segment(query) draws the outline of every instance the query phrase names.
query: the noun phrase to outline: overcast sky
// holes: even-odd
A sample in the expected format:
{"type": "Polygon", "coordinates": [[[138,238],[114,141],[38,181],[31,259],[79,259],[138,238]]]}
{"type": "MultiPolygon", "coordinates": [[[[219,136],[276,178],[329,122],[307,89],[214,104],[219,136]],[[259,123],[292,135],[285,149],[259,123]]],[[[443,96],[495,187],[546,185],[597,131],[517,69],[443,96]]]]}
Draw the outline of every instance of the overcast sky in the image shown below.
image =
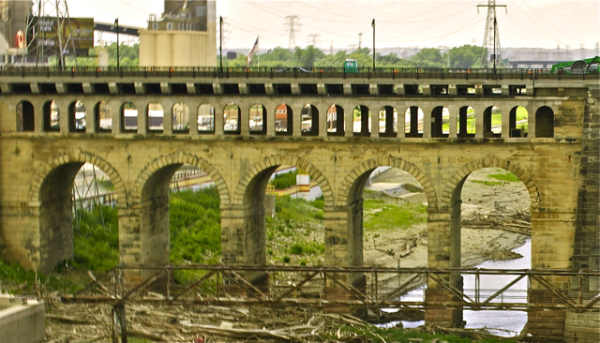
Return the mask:
{"type": "MultiPolygon", "coordinates": [[[[477,5],[487,4],[487,1],[244,1],[218,0],[217,5],[217,16],[224,16],[226,48],[250,48],[259,34],[261,50],[278,46],[289,47],[289,37],[286,16],[298,15],[299,32],[295,34],[296,46],[305,47],[313,42],[308,35],[317,34],[317,46],[327,52],[332,45],[334,49],[345,49],[359,43],[359,33],[363,33],[362,44],[367,47],[372,47],[372,19],[376,19],[376,48],[421,46],[425,47],[458,46],[465,44],[482,45],[487,9],[481,7],[478,14],[477,5]]],[[[501,47],[536,47],[556,49],[559,44],[563,50],[568,44],[571,50],[581,49],[582,43],[585,48],[595,48],[600,39],[600,1],[502,1],[498,0],[496,4],[506,4],[508,8],[496,8],[501,47]]],[[[154,0],[121,1],[113,0],[68,0],[71,17],[94,17],[96,21],[111,23],[117,16],[121,25],[145,27],[149,15],[163,13],[163,1],[154,0]]],[[[114,39],[111,34],[103,34],[101,38],[110,41],[114,39]]]]}

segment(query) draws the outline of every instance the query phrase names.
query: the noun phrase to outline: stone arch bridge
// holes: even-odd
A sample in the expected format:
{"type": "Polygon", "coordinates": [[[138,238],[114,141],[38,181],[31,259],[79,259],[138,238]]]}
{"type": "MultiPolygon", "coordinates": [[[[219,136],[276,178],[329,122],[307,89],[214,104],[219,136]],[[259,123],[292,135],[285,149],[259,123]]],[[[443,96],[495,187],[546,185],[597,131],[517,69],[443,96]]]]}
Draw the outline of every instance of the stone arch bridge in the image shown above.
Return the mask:
{"type": "MultiPolygon", "coordinates": [[[[0,70],[0,212],[0,252],[4,258],[46,271],[73,254],[71,192],[74,176],[85,162],[101,168],[112,180],[118,193],[120,256],[123,263],[169,263],[169,181],[174,172],[185,163],[200,168],[214,180],[221,199],[222,257],[224,264],[264,264],[266,260],[264,196],[268,180],[278,166],[295,166],[307,172],[321,186],[325,203],[325,264],[331,266],[363,266],[362,190],[371,171],[380,166],[392,166],[408,172],[418,180],[428,197],[428,267],[460,267],[460,193],[465,179],[472,172],[485,167],[499,167],[518,175],[529,192],[532,216],[532,268],[598,269],[599,92],[597,80],[513,79],[415,78],[374,77],[349,79],[333,77],[305,78],[239,75],[221,78],[210,75],[100,75],[93,73],[20,74],[0,70]],[[528,115],[518,120],[515,114],[520,105],[528,115]],[[163,114],[156,116],[150,107],[159,103],[163,114]],[[202,103],[210,105],[211,110],[200,111],[202,103]]],[[[427,313],[427,320],[452,325],[461,318],[456,310],[435,310],[427,313]]],[[[530,314],[530,329],[553,338],[560,334],[546,332],[542,324],[550,319],[530,314]]],[[[546,301],[553,296],[541,290],[530,294],[531,301],[546,301]]],[[[557,277],[552,281],[567,292],[575,281],[557,277]]],[[[592,280],[580,286],[591,292],[597,291],[598,283],[592,280]]],[[[442,289],[428,289],[428,296],[451,296],[442,289]]],[[[551,319],[564,326],[564,310],[551,319]]]]}

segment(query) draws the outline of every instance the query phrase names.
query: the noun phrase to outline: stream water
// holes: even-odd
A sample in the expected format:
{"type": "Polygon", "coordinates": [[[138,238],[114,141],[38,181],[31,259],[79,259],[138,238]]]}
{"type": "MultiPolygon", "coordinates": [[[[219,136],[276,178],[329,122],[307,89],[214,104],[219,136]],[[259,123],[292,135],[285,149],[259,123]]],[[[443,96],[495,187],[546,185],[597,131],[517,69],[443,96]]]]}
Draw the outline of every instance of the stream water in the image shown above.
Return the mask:
{"type": "MultiPolygon", "coordinates": [[[[500,330],[488,330],[492,333],[501,336],[514,336],[522,330],[527,321],[527,313],[523,311],[481,311],[463,310],[463,318],[466,322],[466,328],[491,328],[500,330]]],[[[526,243],[520,247],[513,250],[523,256],[522,258],[503,261],[487,261],[476,266],[477,268],[494,269],[528,269],[531,265],[531,240],[527,239],[526,243]]],[[[514,280],[517,276],[480,276],[481,292],[480,298],[484,299],[514,280]]],[[[497,298],[493,302],[527,302],[527,280],[524,278],[511,287],[497,298]]],[[[475,275],[465,275],[464,280],[464,293],[470,297],[474,297],[475,275]]],[[[410,292],[400,299],[407,301],[424,301],[423,287],[410,292]]],[[[424,321],[402,321],[404,328],[414,328],[420,325],[425,325],[424,321]]],[[[379,326],[386,327],[392,327],[399,322],[395,321],[379,326]]],[[[388,312],[395,312],[397,309],[383,309],[388,312]]]]}

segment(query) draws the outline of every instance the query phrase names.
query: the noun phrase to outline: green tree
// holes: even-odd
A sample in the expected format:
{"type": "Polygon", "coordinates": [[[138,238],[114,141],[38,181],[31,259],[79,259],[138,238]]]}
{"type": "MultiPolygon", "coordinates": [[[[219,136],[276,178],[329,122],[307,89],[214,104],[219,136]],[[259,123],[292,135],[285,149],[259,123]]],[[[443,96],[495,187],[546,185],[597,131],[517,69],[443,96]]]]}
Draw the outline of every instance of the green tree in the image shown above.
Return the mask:
{"type": "Polygon", "coordinates": [[[315,48],[311,45],[306,48],[307,49],[302,49],[297,47],[294,52],[294,57],[298,65],[298,66],[309,69],[313,69],[315,61],[326,56],[323,52],[315,48]]]}
{"type": "Polygon", "coordinates": [[[445,61],[442,55],[438,49],[434,48],[424,48],[411,58],[411,62],[412,61],[416,67],[445,67],[446,65],[445,61]]]}
{"type": "Polygon", "coordinates": [[[451,67],[456,68],[467,68],[482,67],[481,58],[484,54],[485,49],[484,48],[472,45],[463,45],[463,46],[450,49],[450,63],[451,67]]]}

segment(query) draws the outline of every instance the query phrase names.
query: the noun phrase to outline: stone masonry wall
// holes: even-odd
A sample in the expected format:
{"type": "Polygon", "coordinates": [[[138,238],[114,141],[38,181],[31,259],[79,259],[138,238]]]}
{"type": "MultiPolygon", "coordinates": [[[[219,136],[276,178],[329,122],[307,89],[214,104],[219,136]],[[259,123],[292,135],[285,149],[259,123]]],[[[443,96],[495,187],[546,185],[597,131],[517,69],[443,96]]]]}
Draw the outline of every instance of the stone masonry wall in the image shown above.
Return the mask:
{"type": "MultiPolygon", "coordinates": [[[[2,131],[0,149],[0,245],[2,256],[30,266],[40,266],[45,256],[40,255],[47,229],[41,223],[41,214],[48,207],[43,200],[44,182],[55,169],[70,163],[93,163],[105,171],[113,182],[118,194],[120,253],[122,261],[142,263],[149,260],[145,254],[167,244],[159,260],[168,260],[168,220],[165,193],[155,177],[165,167],[173,168],[188,163],[206,171],[215,181],[221,198],[223,261],[227,263],[263,262],[264,256],[264,230],[254,230],[264,224],[264,185],[273,168],[282,165],[295,166],[307,172],[323,190],[325,206],[326,246],[326,264],[351,265],[363,263],[357,251],[362,232],[354,223],[361,217],[348,206],[351,191],[369,170],[382,166],[392,166],[408,172],[417,179],[426,193],[428,202],[428,267],[449,267],[453,258],[451,227],[452,195],[463,179],[475,170],[491,167],[503,168],[517,175],[526,186],[531,201],[532,221],[532,268],[572,268],[580,213],[581,165],[594,161],[580,156],[588,144],[582,144],[585,100],[553,97],[529,99],[530,119],[538,105],[551,107],[558,118],[554,138],[520,138],[474,139],[353,137],[300,137],[295,125],[292,137],[248,135],[243,122],[241,135],[177,135],[109,133],[15,133],[14,109],[20,98],[5,96],[0,99],[0,127],[2,131]],[[144,238],[148,224],[144,209],[161,208],[159,224],[154,230],[157,240],[144,238]]],[[[52,187],[63,195],[73,184],[60,177],[52,187]]],[[[321,113],[327,112],[323,100],[290,98],[290,103],[316,102],[321,113]]],[[[479,110],[505,100],[471,99],[479,110]]],[[[370,108],[380,108],[390,99],[364,100],[370,108]]],[[[555,278],[550,281],[565,290],[569,288],[570,280],[555,278]]],[[[434,107],[440,99],[424,101],[424,107],[434,107]]],[[[444,320],[456,321],[459,317],[448,312],[444,320]]],[[[240,103],[247,105],[254,99],[236,97],[240,103]]],[[[586,184],[589,193],[594,181],[589,179],[586,184]]],[[[268,103],[287,101],[269,98],[268,103]]],[[[60,255],[60,250],[55,249],[47,253],[60,255]]],[[[149,97],[139,97],[140,103],[149,97]]],[[[596,107],[587,105],[590,112],[596,107]]],[[[346,97],[341,103],[350,103],[346,97]]]]}

